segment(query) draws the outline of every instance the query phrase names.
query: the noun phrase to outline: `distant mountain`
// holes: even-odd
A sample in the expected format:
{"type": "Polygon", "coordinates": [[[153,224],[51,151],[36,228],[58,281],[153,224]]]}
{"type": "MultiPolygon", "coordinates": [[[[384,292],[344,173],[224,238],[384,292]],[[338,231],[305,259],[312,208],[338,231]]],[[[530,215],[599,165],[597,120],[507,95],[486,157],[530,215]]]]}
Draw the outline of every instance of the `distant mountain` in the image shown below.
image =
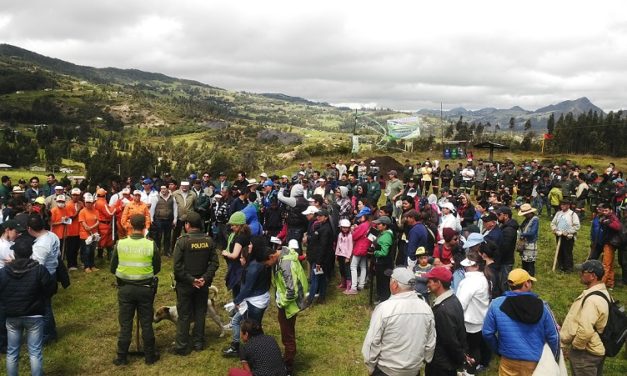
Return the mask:
{"type": "MultiPolygon", "coordinates": [[[[526,110],[519,106],[514,106],[509,109],[499,109],[491,107],[484,108],[477,110],[467,110],[462,107],[458,107],[442,112],[443,119],[450,121],[457,121],[461,117],[468,123],[489,123],[493,125],[500,124],[502,128],[507,128],[512,117],[515,119],[515,131],[522,131],[524,123],[529,119],[532,125],[532,129],[544,129],[549,116],[553,113],[556,119],[562,114],[566,114],[572,112],[574,116],[591,111],[603,114],[603,110],[591,103],[588,98],[583,97],[575,100],[568,100],[540,108],[534,111],[526,110]]],[[[416,112],[420,115],[440,117],[440,110],[422,109],[416,112]]]]}
{"type": "Polygon", "coordinates": [[[258,95],[260,95],[269,98],[293,103],[309,105],[326,106],[331,106],[327,103],[314,102],[300,97],[289,96],[284,94],[278,93],[262,93],[258,95]]]}

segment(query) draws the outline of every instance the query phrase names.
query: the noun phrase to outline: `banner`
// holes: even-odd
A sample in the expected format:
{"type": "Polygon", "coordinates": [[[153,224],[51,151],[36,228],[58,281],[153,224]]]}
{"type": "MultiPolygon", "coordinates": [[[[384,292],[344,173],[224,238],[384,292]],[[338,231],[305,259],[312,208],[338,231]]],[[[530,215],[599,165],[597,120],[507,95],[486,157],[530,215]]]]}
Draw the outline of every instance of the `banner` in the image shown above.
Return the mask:
{"type": "Polygon", "coordinates": [[[351,153],[354,154],[360,153],[359,152],[360,147],[359,142],[359,136],[355,135],[353,135],[352,138],[352,149],[351,153]]]}

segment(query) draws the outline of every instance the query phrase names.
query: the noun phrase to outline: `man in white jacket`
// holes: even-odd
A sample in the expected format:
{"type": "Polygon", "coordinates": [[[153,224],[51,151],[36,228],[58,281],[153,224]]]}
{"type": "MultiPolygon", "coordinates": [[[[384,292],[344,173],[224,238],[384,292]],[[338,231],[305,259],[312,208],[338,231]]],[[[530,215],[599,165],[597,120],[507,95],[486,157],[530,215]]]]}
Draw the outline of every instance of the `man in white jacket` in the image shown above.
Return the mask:
{"type": "Polygon", "coordinates": [[[424,364],[432,360],[435,349],[436,339],[435,324],[433,314],[429,306],[421,299],[417,295],[414,290],[415,277],[413,273],[404,267],[399,267],[386,272],[390,277],[390,289],[392,296],[377,306],[372,315],[368,332],[363,344],[362,352],[369,374],[375,376],[416,376],[424,364]]]}

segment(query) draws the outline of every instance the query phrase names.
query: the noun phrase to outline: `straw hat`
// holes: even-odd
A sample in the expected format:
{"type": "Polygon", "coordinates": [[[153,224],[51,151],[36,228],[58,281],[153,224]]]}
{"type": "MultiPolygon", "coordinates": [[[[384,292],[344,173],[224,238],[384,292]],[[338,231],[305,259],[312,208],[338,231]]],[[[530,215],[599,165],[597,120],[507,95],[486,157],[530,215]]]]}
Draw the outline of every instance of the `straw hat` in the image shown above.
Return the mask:
{"type": "Polygon", "coordinates": [[[534,208],[528,203],[524,203],[526,204],[521,205],[520,210],[518,214],[519,216],[523,216],[527,214],[532,213],[537,211],[538,210],[534,208]]]}

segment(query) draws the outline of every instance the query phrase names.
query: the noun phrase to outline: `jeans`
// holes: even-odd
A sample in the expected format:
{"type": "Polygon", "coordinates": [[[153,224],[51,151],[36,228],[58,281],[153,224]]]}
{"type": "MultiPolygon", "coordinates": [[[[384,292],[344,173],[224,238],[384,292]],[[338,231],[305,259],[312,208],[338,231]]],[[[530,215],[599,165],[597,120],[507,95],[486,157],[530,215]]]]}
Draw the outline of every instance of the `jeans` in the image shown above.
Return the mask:
{"type": "Polygon", "coordinates": [[[25,332],[29,355],[31,370],[31,375],[43,375],[43,336],[44,320],[42,316],[24,316],[20,317],[13,317],[7,318],[6,325],[8,337],[8,343],[6,361],[8,376],[18,376],[19,354],[20,348],[22,341],[22,333],[25,332]]]}
{"type": "Polygon", "coordinates": [[[79,236],[70,236],[65,239],[66,245],[66,257],[68,269],[69,268],[78,266],[78,262],[77,260],[80,248],[80,240],[79,236]]]}
{"type": "Polygon", "coordinates": [[[351,290],[357,290],[358,287],[364,288],[365,286],[367,271],[367,265],[368,261],[367,256],[353,256],[351,260],[350,268],[351,272],[351,279],[352,283],[351,290]],[[358,267],[361,270],[358,277],[358,267]]]}
{"type": "Polygon", "coordinates": [[[325,274],[321,274],[315,275],[315,266],[316,265],[312,264],[310,272],[310,281],[309,295],[308,299],[312,301],[316,293],[318,293],[320,299],[324,299],[326,297],[326,293],[328,282],[327,275],[326,277],[327,270],[323,270],[325,274]]]}
{"type": "Polygon", "coordinates": [[[81,261],[83,264],[84,268],[91,268],[95,266],[94,258],[95,254],[96,243],[93,242],[88,246],[82,238],[80,241],[81,244],[80,249],[81,257],[81,261]]]}
{"type": "Polygon", "coordinates": [[[246,312],[242,315],[239,311],[234,315],[231,321],[232,327],[232,342],[240,342],[240,329],[241,321],[246,318],[256,321],[261,327],[263,316],[265,312],[266,308],[258,308],[251,304],[247,302],[247,308],[246,312]]]}
{"type": "Polygon", "coordinates": [[[162,250],[164,255],[170,255],[172,251],[172,246],[171,242],[172,234],[172,224],[173,220],[164,219],[155,219],[153,224],[154,228],[154,240],[158,248],[162,250]],[[163,245],[161,244],[163,239],[163,245]]]}

